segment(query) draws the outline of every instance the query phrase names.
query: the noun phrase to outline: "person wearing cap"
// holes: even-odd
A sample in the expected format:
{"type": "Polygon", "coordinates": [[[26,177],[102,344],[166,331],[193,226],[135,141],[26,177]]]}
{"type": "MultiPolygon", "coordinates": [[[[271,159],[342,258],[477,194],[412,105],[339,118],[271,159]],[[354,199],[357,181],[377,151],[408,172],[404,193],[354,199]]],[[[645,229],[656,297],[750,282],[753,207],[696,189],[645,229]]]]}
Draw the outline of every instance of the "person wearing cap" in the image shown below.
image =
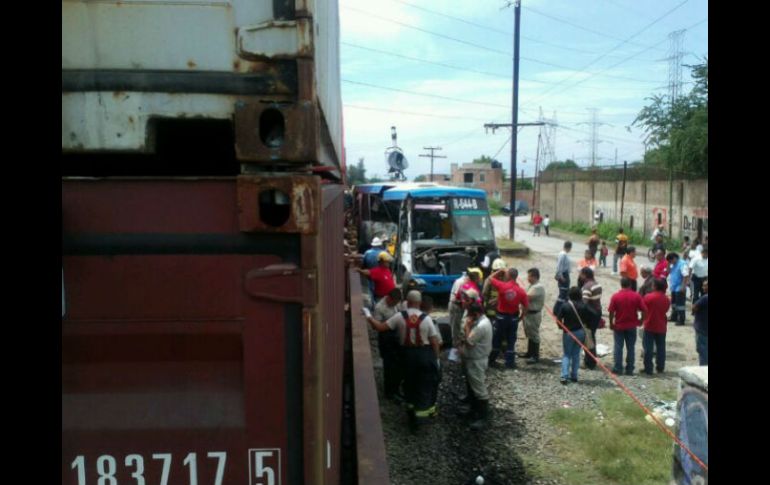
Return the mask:
{"type": "Polygon", "coordinates": [[[466,380],[467,396],[460,400],[469,407],[461,407],[459,414],[474,419],[469,426],[475,430],[480,430],[486,427],[489,411],[489,396],[486,381],[486,371],[488,367],[488,358],[492,349],[493,329],[490,320],[484,315],[483,308],[477,301],[473,301],[468,306],[463,328],[465,337],[460,349],[462,369],[466,380]]]}
{"type": "Polygon", "coordinates": [[[396,287],[394,278],[390,268],[390,264],[393,259],[386,251],[381,251],[378,256],[378,264],[375,268],[367,269],[355,268],[358,272],[368,277],[373,284],[373,292],[376,301],[378,301],[387,295],[396,287]]]}
{"type": "MultiPolygon", "coordinates": [[[[484,306],[485,313],[492,322],[496,316],[496,314],[498,293],[495,287],[490,283],[491,279],[488,277],[484,282],[482,290],[482,299],[484,306]]],[[[502,269],[506,269],[507,265],[502,258],[497,258],[492,264],[492,271],[495,272],[502,269]]]]}
{"type": "Polygon", "coordinates": [[[415,433],[421,420],[435,415],[434,388],[437,382],[436,375],[440,368],[439,357],[440,353],[439,334],[430,316],[420,310],[422,299],[419,291],[413,290],[407,294],[407,310],[396,313],[385,322],[367,319],[375,330],[382,332],[394,329],[398,331],[401,348],[401,357],[404,382],[404,391],[410,429],[415,433]]]}
{"type": "Polygon", "coordinates": [[[529,304],[524,320],[524,326],[525,334],[528,340],[528,348],[527,353],[519,356],[528,359],[527,364],[535,364],[539,362],[540,350],[540,335],[539,331],[542,319],[542,310],[544,306],[546,293],[544,287],[540,282],[540,273],[538,268],[530,268],[527,272],[527,279],[530,285],[527,290],[527,297],[529,304]]]}
{"type": "Polygon", "coordinates": [[[482,277],[482,273],[480,269],[476,268],[468,268],[467,273],[467,281],[461,285],[458,293],[455,299],[462,299],[463,294],[467,294],[470,290],[474,291],[479,302],[481,305],[480,293],[481,295],[480,282],[482,277]]]}
{"type": "MultiPolygon", "coordinates": [[[[399,388],[402,381],[399,364],[399,359],[400,345],[398,332],[394,330],[378,333],[378,342],[379,352],[383,362],[383,366],[384,394],[387,399],[399,399],[399,388]]],[[[367,319],[371,318],[377,321],[386,321],[398,312],[402,299],[402,293],[400,289],[395,288],[389,292],[387,296],[379,300],[375,306],[373,315],[367,319]]]]}
{"type": "Polygon", "coordinates": [[[381,252],[385,251],[384,245],[382,240],[378,237],[374,237],[371,242],[371,248],[364,253],[363,258],[363,269],[370,269],[378,265],[378,257],[381,252]]]}
{"type": "Polygon", "coordinates": [[[516,369],[515,356],[515,348],[518,326],[521,316],[526,314],[529,304],[526,292],[517,284],[518,272],[516,268],[509,268],[507,271],[503,269],[497,271],[490,276],[490,284],[497,290],[498,294],[492,349],[489,358],[489,366],[495,366],[495,361],[501,350],[503,340],[506,340],[505,364],[506,368],[516,369]]]}

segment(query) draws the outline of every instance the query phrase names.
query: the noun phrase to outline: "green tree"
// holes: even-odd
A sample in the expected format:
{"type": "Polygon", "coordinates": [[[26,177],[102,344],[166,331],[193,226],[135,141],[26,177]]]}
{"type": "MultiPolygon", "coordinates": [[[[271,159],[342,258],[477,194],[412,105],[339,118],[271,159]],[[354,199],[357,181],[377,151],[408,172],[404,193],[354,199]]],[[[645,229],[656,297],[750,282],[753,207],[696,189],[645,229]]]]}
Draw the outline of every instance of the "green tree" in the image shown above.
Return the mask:
{"type": "Polygon", "coordinates": [[[351,165],[348,169],[348,183],[351,185],[363,184],[367,182],[366,181],[365,174],[366,170],[364,166],[364,158],[359,158],[359,162],[355,165],[351,165]]]}
{"type": "Polygon", "coordinates": [[[561,162],[557,161],[549,163],[544,170],[548,171],[549,170],[572,169],[578,169],[579,167],[576,162],[570,159],[566,159],[565,161],[561,162]]]}
{"type": "Polygon", "coordinates": [[[529,179],[518,179],[517,182],[517,189],[524,190],[531,190],[533,189],[533,185],[531,180],[529,179]]]}
{"type": "Polygon", "coordinates": [[[705,56],[702,64],[690,66],[695,85],[690,93],[673,101],[666,95],[655,95],[647,99],[651,102],[642,109],[632,124],[643,128],[646,136],[645,142],[649,148],[645,156],[644,163],[702,175],[708,175],[708,60],[705,56]]]}
{"type": "Polygon", "coordinates": [[[414,180],[414,182],[424,182],[429,178],[424,175],[418,175],[414,180]]]}
{"type": "Polygon", "coordinates": [[[490,164],[495,160],[490,157],[485,155],[482,155],[482,156],[473,160],[472,163],[483,164],[483,163],[490,164]]]}

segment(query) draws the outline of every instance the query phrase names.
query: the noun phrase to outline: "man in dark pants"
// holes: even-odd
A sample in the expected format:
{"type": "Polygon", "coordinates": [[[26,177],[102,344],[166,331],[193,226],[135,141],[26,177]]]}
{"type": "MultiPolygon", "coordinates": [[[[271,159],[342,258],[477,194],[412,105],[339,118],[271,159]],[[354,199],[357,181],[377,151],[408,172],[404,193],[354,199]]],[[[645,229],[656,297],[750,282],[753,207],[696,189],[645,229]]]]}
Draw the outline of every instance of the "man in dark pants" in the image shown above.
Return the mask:
{"type": "Polygon", "coordinates": [[[708,366],[708,277],[703,282],[702,288],[703,294],[693,305],[692,312],[695,317],[694,325],[696,334],[696,347],[699,357],[699,365],[704,366],[708,366]]]}
{"type": "Polygon", "coordinates": [[[648,375],[653,375],[653,354],[655,357],[655,365],[657,372],[662,373],[665,368],[666,346],[667,314],[670,303],[665,293],[666,287],[665,281],[658,279],[653,279],[653,290],[644,296],[643,300],[648,310],[644,323],[643,352],[644,372],[648,375]]]}
{"type": "MultiPolygon", "coordinates": [[[[591,332],[594,344],[596,341],[596,334],[601,316],[602,311],[601,304],[602,287],[595,280],[594,272],[591,268],[585,267],[581,269],[578,280],[582,293],[582,301],[593,309],[597,317],[589,321],[584,322],[591,332]]],[[[597,361],[586,352],[584,358],[585,365],[587,369],[594,369],[597,361]]],[[[597,355],[595,346],[589,349],[592,354],[597,355]]]]}
{"type": "Polygon", "coordinates": [[[434,388],[436,384],[436,375],[438,371],[440,350],[437,330],[430,317],[420,310],[422,295],[414,289],[408,293],[407,298],[408,309],[397,313],[385,322],[368,319],[373,328],[380,332],[397,329],[401,345],[402,368],[404,379],[404,390],[410,429],[414,432],[418,429],[419,420],[435,415],[435,405],[433,404],[434,388]]]}
{"type": "Polygon", "coordinates": [[[681,259],[677,253],[671,252],[665,257],[670,266],[670,284],[672,307],[671,321],[675,321],[677,326],[683,326],[685,323],[685,315],[686,309],[685,305],[686,299],[686,289],[689,284],[689,266],[681,259]]]}
{"type": "Polygon", "coordinates": [[[693,286],[692,301],[695,302],[703,295],[702,286],[703,282],[708,276],[708,246],[702,246],[700,257],[692,257],[689,265],[693,286]]]}
{"type": "Polygon", "coordinates": [[[571,249],[572,245],[571,241],[564,241],[563,250],[559,253],[555,277],[559,292],[558,297],[553,309],[553,313],[557,315],[562,304],[566,303],[570,284],[570,261],[568,255],[571,249]]]}
{"type": "MultiPolygon", "coordinates": [[[[386,399],[400,399],[399,389],[402,379],[399,364],[399,359],[400,345],[398,337],[398,333],[395,329],[378,333],[378,344],[380,355],[383,361],[384,387],[384,391],[386,399]]],[[[389,292],[389,294],[380,300],[375,306],[372,317],[367,317],[367,320],[371,318],[377,321],[386,321],[398,312],[398,307],[402,299],[402,294],[400,289],[396,288],[389,292]]]]}
{"type": "Polygon", "coordinates": [[[521,316],[526,314],[528,306],[528,300],[526,292],[517,283],[518,272],[516,268],[509,268],[505,279],[501,279],[507,270],[502,269],[492,274],[489,281],[493,288],[497,290],[497,304],[493,340],[493,349],[489,357],[489,366],[494,366],[496,358],[501,349],[502,341],[506,339],[505,364],[507,368],[512,369],[516,368],[515,357],[515,347],[518,326],[521,316]]]}
{"type": "Polygon", "coordinates": [[[621,280],[621,290],[613,295],[608,308],[609,314],[610,329],[614,331],[614,363],[613,372],[620,375],[623,370],[623,347],[625,342],[627,353],[625,375],[633,375],[635,360],[635,346],[637,335],[636,328],[642,325],[642,321],[646,318],[647,309],[640,295],[631,289],[631,280],[625,276],[621,280]],[[637,313],[641,311],[641,321],[637,313]]]}

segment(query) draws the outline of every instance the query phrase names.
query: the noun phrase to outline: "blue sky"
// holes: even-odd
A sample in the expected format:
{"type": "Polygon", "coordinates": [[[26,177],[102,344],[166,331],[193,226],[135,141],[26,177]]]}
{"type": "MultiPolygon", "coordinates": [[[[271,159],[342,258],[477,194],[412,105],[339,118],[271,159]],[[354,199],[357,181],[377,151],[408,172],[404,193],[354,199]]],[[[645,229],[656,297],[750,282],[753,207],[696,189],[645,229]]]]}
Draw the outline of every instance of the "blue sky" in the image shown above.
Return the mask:
{"type": "MultiPolygon", "coordinates": [[[[368,176],[385,174],[384,149],[390,145],[390,126],[398,127],[398,141],[409,161],[408,179],[429,171],[429,158],[419,158],[424,146],[442,146],[447,159],[436,159],[434,171],[448,173],[450,163],[466,163],[483,154],[494,156],[508,168],[510,164],[509,129],[485,133],[484,122],[510,123],[512,91],[513,8],[505,8],[505,0],[340,0],[342,97],[344,106],[345,140],[349,165],[364,157],[368,176]]],[[[555,151],[557,159],[574,158],[582,167],[590,162],[590,108],[596,108],[597,130],[599,164],[612,164],[617,150],[619,162],[641,159],[644,151],[642,130],[627,128],[651,95],[667,93],[670,44],[668,34],[684,28],[682,64],[693,64],[708,53],[708,0],[522,0],[519,87],[519,123],[537,121],[540,106],[548,119],[556,112],[555,151]]],[[[539,127],[520,128],[518,139],[518,172],[529,176],[534,173],[539,127]]],[[[683,92],[692,87],[689,67],[682,67],[683,92]]]]}

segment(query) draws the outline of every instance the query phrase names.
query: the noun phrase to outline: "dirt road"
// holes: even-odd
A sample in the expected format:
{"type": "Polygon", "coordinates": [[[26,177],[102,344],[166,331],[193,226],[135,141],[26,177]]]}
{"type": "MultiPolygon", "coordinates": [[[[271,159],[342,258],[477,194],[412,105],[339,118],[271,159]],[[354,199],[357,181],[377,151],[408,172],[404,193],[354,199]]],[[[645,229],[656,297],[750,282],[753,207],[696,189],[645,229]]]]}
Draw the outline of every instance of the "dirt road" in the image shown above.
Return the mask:
{"type": "MultiPolygon", "coordinates": [[[[546,312],[541,327],[541,362],[534,366],[520,361],[517,371],[491,369],[487,372],[493,413],[491,429],[477,433],[470,432],[464,422],[455,415],[457,401],[452,392],[460,389],[462,381],[458,365],[446,360],[446,353],[442,356],[443,378],[439,393],[439,415],[415,437],[407,432],[404,412],[400,405],[381,399],[383,423],[393,484],[462,484],[480,474],[484,475],[487,484],[568,484],[570,480],[547,471],[560,461],[559,450],[554,444],[559,432],[547,419],[554,409],[571,408],[599,410],[599,396],[606,391],[617,389],[617,385],[601,370],[580,369],[579,383],[564,386],[559,383],[563,332],[546,312]]],[[[671,324],[668,329],[666,372],[651,377],[641,376],[641,339],[636,344],[636,375],[619,377],[648,407],[665,396],[670,400],[675,393],[678,383],[677,371],[680,367],[697,364],[694,331],[688,303],[687,325],[682,327],[671,324]]],[[[551,309],[556,299],[557,287],[553,275],[563,239],[556,237],[531,238],[531,232],[522,227],[515,238],[529,245],[532,251],[528,258],[505,258],[509,266],[517,267],[522,276],[531,267],[539,267],[547,293],[546,304],[551,309]]],[[[619,289],[619,277],[611,275],[610,267],[596,270],[597,280],[603,287],[602,305],[605,317],[610,296],[619,289]]],[[[608,368],[612,367],[612,333],[608,328],[597,332],[597,343],[607,345],[611,352],[601,359],[608,368]]],[[[517,350],[522,353],[528,346],[521,326],[518,332],[517,350]]],[[[574,241],[572,262],[580,258],[582,241],[574,241]]],[[[446,316],[446,307],[434,312],[435,317],[446,316]]],[[[381,369],[377,363],[376,375],[381,389],[381,369]]],[[[577,270],[574,264],[570,275],[576,280],[577,270]]]]}

